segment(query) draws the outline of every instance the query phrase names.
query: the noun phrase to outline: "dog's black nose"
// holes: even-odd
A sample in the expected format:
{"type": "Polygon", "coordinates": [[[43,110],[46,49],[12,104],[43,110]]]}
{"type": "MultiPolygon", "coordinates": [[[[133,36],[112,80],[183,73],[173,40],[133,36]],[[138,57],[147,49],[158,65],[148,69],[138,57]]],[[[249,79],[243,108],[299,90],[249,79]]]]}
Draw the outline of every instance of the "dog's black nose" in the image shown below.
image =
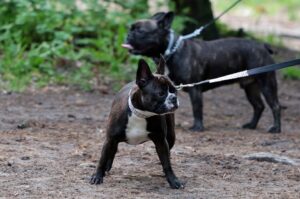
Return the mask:
{"type": "Polygon", "coordinates": [[[172,103],[177,103],[177,97],[176,96],[172,96],[170,100],[171,100],[172,103]]]}

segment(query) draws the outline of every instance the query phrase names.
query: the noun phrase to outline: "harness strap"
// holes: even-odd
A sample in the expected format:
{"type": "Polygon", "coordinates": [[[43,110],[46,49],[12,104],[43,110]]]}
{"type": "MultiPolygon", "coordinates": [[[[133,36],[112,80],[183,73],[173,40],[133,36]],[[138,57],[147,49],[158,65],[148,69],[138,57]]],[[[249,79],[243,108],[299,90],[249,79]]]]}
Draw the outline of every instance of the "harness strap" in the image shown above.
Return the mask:
{"type": "Polygon", "coordinates": [[[173,48],[175,35],[174,34],[174,30],[171,29],[169,35],[169,41],[168,46],[164,54],[164,56],[167,56],[171,54],[173,48]]]}

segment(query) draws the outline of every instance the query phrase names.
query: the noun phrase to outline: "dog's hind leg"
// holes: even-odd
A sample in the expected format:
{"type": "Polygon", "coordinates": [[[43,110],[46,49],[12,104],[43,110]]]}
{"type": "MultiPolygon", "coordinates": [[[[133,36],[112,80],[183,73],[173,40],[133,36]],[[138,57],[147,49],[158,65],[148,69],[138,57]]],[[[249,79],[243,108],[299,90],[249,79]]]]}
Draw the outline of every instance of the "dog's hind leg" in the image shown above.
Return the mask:
{"type": "Polygon", "coordinates": [[[194,88],[190,88],[188,92],[189,92],[191,102],[193,110],[194,122],[193,126],[190,129],[190,130],[195,131],[202,131],[204,130],[203,121],[203,106],[202,91],[197,87],[192,87],[194,88]]]}
{"type": "Polygon", "coordinates": [[[273,117],[274,120],[273,125],[269,130],[269,132],[274,133],[280,133],[281,131],[281,120],[280,122],[281,116],[281,107],[279,103],[277,92],[277,84],[276,79],[275,72],[271,72],[269,73],[263,74],[262,76],[258,77],[262,92],[264,97],[265,97],[266,101],[270,107],[272,111],[273,117]]]}
{"type": "Polygon", "coordinates": [[[243,128],[254,129],[256,128],[259,120],[265,107],[261,97],[261,92],[257,83],[254,82],[242,87],[244,88],[248,100],[252,106],[254,111],[253,116],[250,122],[243,125],[243,128]]]}

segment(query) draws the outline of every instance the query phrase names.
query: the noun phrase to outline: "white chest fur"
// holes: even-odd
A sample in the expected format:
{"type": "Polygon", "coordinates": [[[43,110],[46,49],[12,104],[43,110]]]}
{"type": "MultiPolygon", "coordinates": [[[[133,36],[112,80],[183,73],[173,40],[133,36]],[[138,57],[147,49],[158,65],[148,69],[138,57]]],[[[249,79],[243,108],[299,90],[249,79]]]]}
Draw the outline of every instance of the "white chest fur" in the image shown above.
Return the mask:
{"type": "Polygon", "coordinates": [[[146,130],[147,124],[146,119],[140,118],[133,114],[128,118],[128,123],[126,129],[126,135],[127,143],[130,144],[135,145],[140,144],[144,142],[149,140],[148,134],[151,133],[146,130]]]}

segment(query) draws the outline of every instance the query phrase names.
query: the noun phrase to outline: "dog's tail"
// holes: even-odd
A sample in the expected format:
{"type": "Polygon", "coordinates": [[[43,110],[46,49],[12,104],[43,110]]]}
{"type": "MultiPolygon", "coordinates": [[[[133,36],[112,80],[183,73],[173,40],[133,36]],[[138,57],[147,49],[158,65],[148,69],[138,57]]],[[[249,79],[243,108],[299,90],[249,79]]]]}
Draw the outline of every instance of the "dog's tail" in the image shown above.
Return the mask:
{"type": "Polygon", "coordinates": [[[277,52],[273,50],[271,46],[269,44],[265,43],[264,42],[264,46],[267,51],[271,54],[277,54],[277,52]]]}

